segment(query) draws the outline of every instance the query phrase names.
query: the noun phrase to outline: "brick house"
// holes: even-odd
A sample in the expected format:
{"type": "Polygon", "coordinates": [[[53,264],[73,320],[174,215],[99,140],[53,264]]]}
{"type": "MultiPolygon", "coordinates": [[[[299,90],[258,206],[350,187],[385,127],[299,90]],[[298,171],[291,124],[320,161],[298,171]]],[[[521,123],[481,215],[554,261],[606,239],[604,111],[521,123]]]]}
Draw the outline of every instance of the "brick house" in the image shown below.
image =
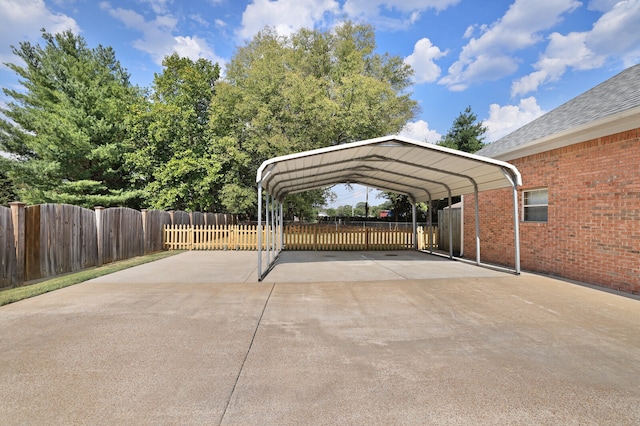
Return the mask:
{"type": "MultiPolygon", "coordinates": [[[[478,154],[514,164],[522,174],[523,184],[519,192],[521,263],[523,270],[548,274],[636,294],[640,293],[640,65],[635,65],[506,136],[486,146],[478,154]]],[[[511,190],[496,190],[479,193],[482,262],[513,266],[514,260],[514,243],[512,195],[511,190]]],[[[464,197],[464,252],[469,254],[474,252],[475,233],[474,195],[464,197]]]]}

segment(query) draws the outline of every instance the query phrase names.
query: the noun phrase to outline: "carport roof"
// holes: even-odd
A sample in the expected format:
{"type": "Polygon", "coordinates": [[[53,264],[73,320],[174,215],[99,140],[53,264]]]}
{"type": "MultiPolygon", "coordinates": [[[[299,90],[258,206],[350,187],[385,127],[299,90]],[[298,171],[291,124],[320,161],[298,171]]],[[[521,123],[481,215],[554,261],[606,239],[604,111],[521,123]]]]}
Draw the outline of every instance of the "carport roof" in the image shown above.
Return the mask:
{"type": "Polygon", "coordinates": [[[282,201],[287,195],[344,183],[359,184],[406,195],[414,202],[424,202],[439,199],[481,191],[521,185],[521,177],[516,167],[508,163],[394,135],[324,148],[273,158],[262,163],[257,173],[257,183],[276,199],[282,201]]]}

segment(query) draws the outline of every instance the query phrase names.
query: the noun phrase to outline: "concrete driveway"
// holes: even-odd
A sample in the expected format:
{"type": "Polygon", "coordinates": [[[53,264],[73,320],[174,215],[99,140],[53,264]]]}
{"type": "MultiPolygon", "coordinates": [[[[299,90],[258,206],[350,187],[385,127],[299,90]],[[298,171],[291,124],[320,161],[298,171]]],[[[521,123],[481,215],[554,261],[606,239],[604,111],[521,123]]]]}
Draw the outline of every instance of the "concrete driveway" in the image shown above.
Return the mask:
{"type": "Polygon", "coordinates": [[[640,301],[528,273],[519,277],[413,252],[309,253],[284,252],[278,264],[262,283],[255,282],[256,252],[188,252],[0,308],[0,417],[2,424],[221,424],[229,425],[302,424],[583,424],[640,425],[640,301]]]}

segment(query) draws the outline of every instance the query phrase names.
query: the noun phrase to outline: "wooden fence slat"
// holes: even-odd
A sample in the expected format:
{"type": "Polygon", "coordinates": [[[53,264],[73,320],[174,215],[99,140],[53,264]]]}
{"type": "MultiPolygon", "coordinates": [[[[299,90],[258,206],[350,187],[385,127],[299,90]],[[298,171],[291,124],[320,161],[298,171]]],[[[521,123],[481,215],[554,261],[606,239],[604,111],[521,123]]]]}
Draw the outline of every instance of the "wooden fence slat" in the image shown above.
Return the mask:
{"type": "Polygon", "coordinates": [[[0,288],[8,288],[17,285],[17,263],[15,247],[14,232],[11,209],[0,205],[0,288]]]}

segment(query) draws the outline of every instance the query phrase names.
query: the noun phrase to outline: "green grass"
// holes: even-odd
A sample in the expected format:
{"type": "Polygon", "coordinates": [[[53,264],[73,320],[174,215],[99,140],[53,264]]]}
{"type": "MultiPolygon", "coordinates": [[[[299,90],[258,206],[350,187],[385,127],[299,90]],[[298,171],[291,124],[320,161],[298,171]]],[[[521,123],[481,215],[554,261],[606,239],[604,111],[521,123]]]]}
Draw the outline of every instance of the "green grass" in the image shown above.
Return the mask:
{"type": "Polygon", "coordinates": [[[85,270],[50,279],[30,285],[9,289],[0,292],[0,306],[12,303],[76,284],[95,278],[135,266],[154,261],[181,253],[181,249],[174,251],[166,251],[138,257],[112,263],[106,265],[85,270]]]}

